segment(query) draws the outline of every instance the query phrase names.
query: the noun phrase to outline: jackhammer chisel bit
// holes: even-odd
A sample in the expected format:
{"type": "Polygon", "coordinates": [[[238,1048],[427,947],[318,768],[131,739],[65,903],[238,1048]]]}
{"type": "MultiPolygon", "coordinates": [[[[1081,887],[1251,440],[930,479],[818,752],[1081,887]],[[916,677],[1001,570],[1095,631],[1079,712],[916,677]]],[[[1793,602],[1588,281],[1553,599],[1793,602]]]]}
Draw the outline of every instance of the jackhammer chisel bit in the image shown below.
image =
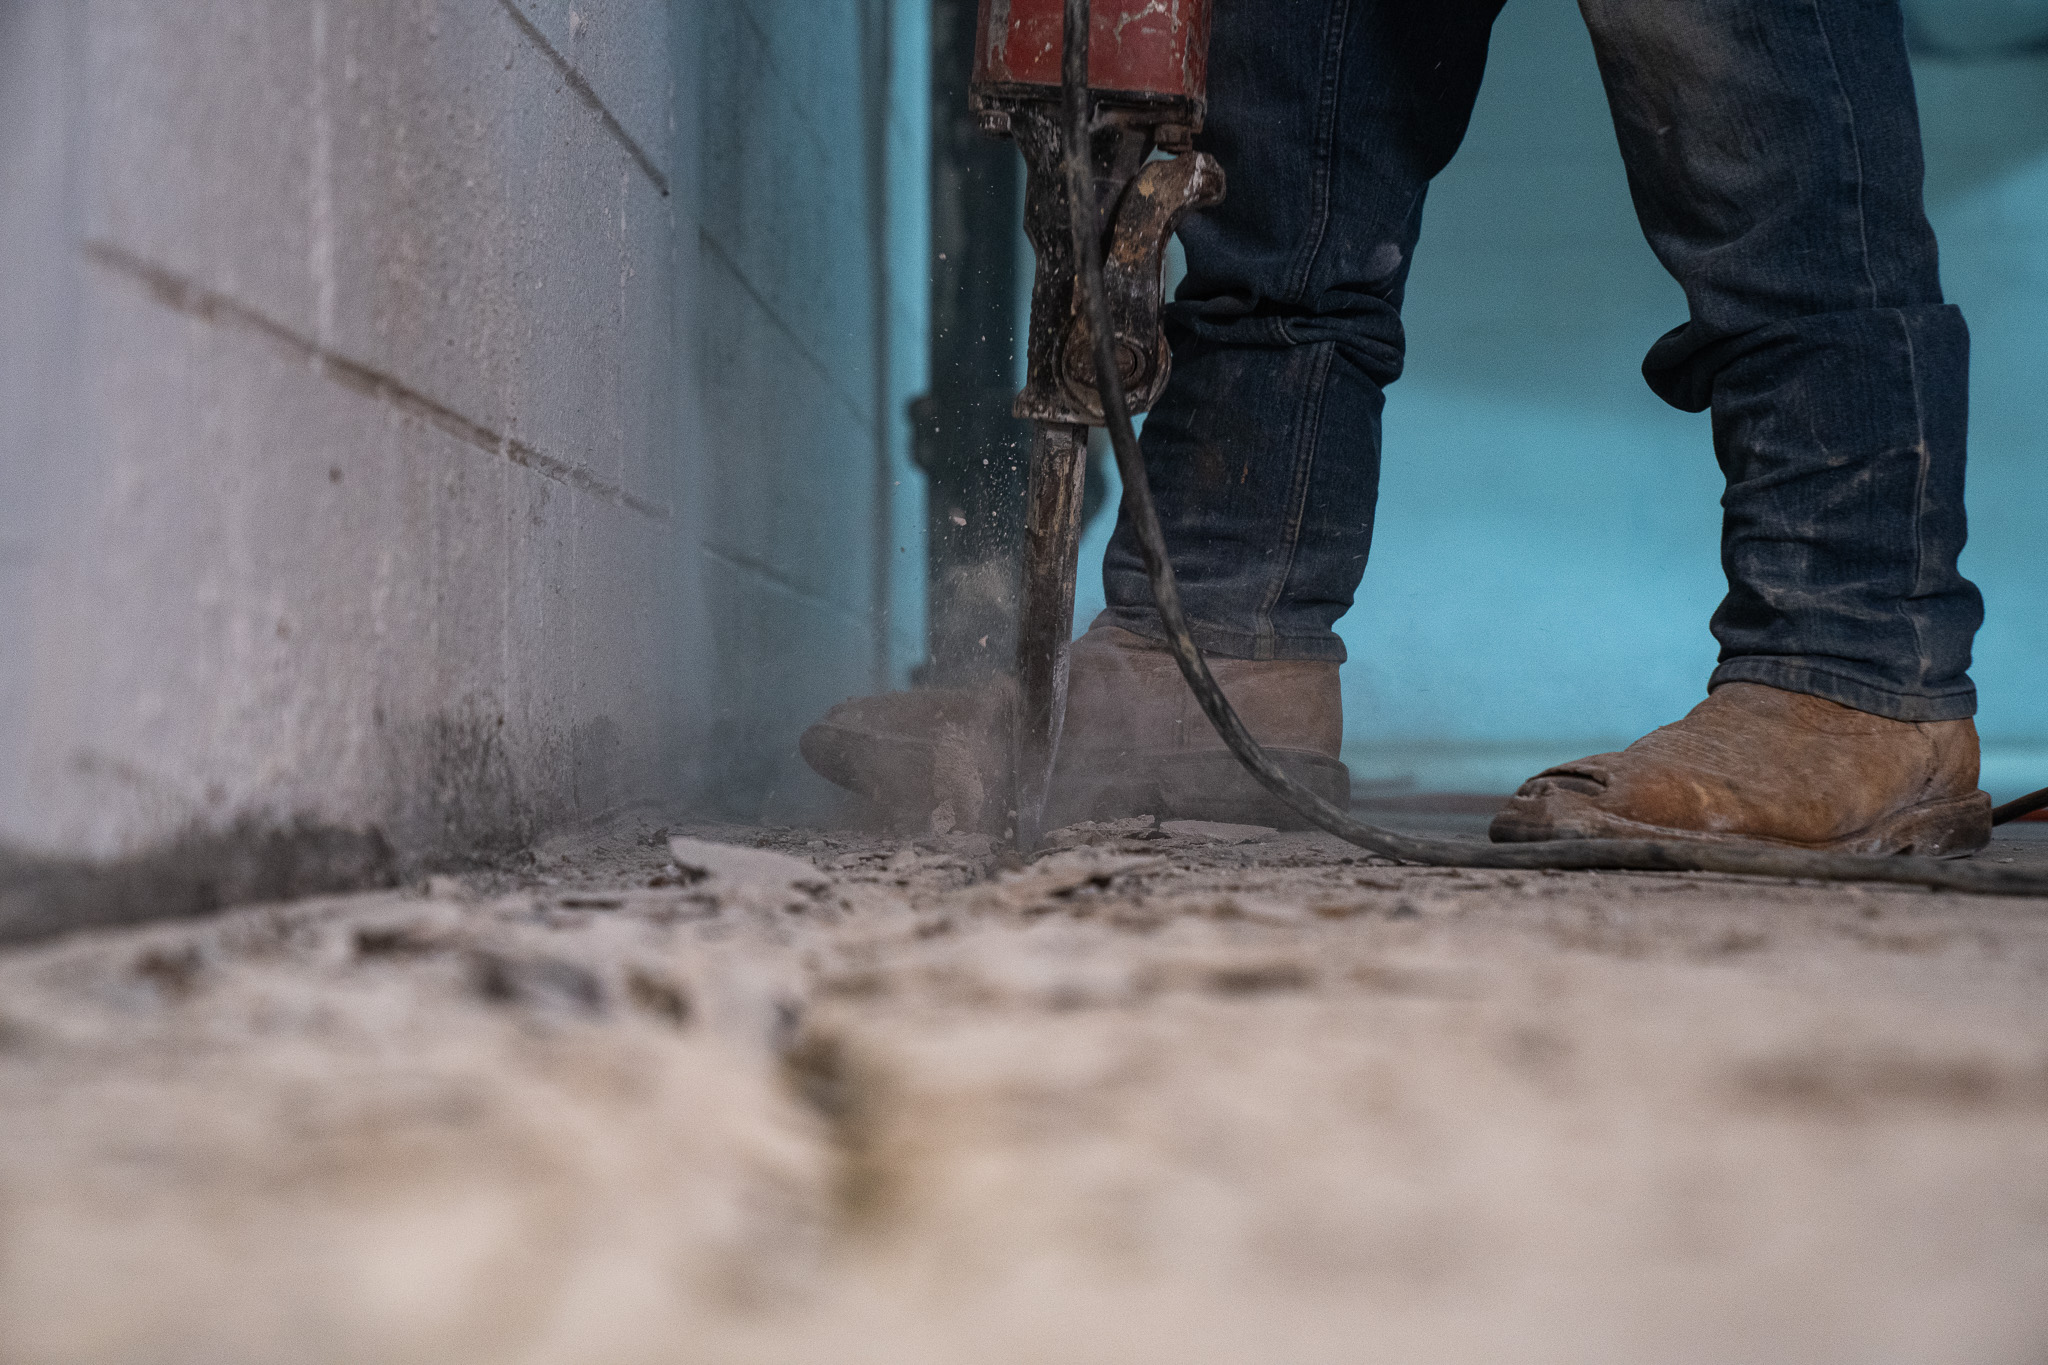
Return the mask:
{"type": "MultiPolygon", "coordinates": [[[[1016,666],[1018,701],[1013,746],[1017,843],[1032,850],[1044,834],[1065,709],[1088,429],[1105,423],[1096,381],[1094,342],[1081,296],[1064,162],[1067,142],[1060,105],[1063,0],[982,0],[971,103],[984,131],[1013,138],[1027,163],[1026,228],[1037,258],[1029,328],[1027,384],[1014,403],[1015,416],[1037,423],[1031,466],[1016,666]]],[[[1119,373],[1134,412],[1147,411],[1166,385],[1170,361],[1161,320],[1164,249],[1186,213],[1221,202],[1222,169],[1210,156],[1189,150],[1204,117],[1209,0],[1093,0],[1090,30],[1090,161],[1119,373]],[[1159,149],[1182,154],[1171,160],[1152,160],[1159,149]]]]}
{"type": "Polygon", "coordinates": [[[1064,720],[1089,430],[1084,426],[1040,422],[1036,428],[1031,460],[1016,662],[1018,708],[1015,729],[1016,827],[1020,841],[1036,842],[1043,829],[1046,803],[1064,720]]]}

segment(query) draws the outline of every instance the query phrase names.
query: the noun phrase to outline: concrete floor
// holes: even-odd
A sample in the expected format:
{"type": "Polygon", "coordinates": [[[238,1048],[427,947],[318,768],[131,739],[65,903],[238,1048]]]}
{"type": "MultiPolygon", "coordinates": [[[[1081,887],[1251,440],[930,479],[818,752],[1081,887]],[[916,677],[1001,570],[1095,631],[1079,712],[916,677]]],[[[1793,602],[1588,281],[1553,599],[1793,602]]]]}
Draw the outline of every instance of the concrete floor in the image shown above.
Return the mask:
{"type": "MultiPolygon", "coordinates": [[[[726,828],[690,832],[802,858],[753,866],[668,845],[669,830],[643,815],[541,849],[519,866],[394,892],[253,908],[202,923],[89,935],[0,957],[0,1362],[1061,1362],[2040,1362],[2048,1340],[2048,903],[1702,877],[1478,873],[1389,867],[1322,836],[1105,826],[1069,831],[1058,853],[1010,867],[981,840],[726,828]]],[[[2048,865],[2048,825],[2003,833],[1989,856],[2048,865]]],[[[1405,827],[1480,837],[1484,816],[1378,812],[1405,827]]]]}

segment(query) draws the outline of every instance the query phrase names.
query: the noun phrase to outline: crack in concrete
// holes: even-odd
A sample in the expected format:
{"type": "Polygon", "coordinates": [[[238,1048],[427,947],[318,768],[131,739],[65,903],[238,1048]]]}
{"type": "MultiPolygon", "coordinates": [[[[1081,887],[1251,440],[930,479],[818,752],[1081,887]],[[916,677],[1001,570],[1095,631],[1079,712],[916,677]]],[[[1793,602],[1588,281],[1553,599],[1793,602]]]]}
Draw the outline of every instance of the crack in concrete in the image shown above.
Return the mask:
{"type": "Polygon", "coordinates": [[[644,499],[578,465],[553,457],[521,440],[492,430],[385,372],[348,359],[242,303],[106,242],[86,241],[81,249],[88,261],[142,284],[156,301],[176,312],[218,325],[233,326],[261,336],[341,386],[383,402],[479,450],[500,455],[547,478],[664,523],[672,519],[673,507],[644,499]]]}

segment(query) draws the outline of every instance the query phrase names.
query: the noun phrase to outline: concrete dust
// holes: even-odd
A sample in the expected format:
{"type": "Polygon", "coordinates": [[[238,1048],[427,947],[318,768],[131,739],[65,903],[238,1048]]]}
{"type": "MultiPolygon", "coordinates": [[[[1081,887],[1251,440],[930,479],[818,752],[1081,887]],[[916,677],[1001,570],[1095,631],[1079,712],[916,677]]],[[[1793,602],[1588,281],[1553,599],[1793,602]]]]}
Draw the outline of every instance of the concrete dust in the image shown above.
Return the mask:
{"type": "MultiPolygon", "coordinates": [[[[1394,867],[1320,835],[1126,821],[1068,828],[1028,864],[974,834],[896,838],[786,830],[662,827],[644,815],[542,847],[520,865],[402,890],[257,907],[198,924],[101,932],[0,957],[0,1362],[601,1362],[2040,1361],[2048,1348],[2048,903],[1686,876],[1469,872],[1394,867]]],[[[2048,860],[2044,829],[2003,836],[1990,856],[2048,860]]]]}

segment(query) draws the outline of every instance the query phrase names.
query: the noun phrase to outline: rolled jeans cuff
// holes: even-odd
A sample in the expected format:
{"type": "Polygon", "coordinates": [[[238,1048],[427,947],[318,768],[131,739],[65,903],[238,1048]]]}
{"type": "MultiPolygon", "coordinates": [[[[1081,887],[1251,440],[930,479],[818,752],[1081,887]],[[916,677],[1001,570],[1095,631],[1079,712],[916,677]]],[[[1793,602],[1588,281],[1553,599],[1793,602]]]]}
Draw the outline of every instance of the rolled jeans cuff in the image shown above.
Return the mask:
{"type": "MultiPolygon", "coordinates": [[[[1234,659],[1345,662],[1349,653],[1341,638],[1331,632],[1298,636],[1268,633],[1263,638],[1255,632],[1230,630],[1190,619],[1190,631],[1205,654],[1234,659]]],[[[1120,628],[1164,645],[1166,635],[1155,608],[1110,606],[1098,614],[1090,625],[1120,628]]]]}
{"type": "Polygon", "coordinates": [[[1977,692],[1972,684],[1930,695],[1898,693],[1798,658],[1751,656],[1722,662],[1710,678],[1709,691],[1730,681],[1756,683],[1830,700],[1862,712],[1894,720],[1912,722],[1937,722],[1972,718],[1977,711],[1977,692]]]}

